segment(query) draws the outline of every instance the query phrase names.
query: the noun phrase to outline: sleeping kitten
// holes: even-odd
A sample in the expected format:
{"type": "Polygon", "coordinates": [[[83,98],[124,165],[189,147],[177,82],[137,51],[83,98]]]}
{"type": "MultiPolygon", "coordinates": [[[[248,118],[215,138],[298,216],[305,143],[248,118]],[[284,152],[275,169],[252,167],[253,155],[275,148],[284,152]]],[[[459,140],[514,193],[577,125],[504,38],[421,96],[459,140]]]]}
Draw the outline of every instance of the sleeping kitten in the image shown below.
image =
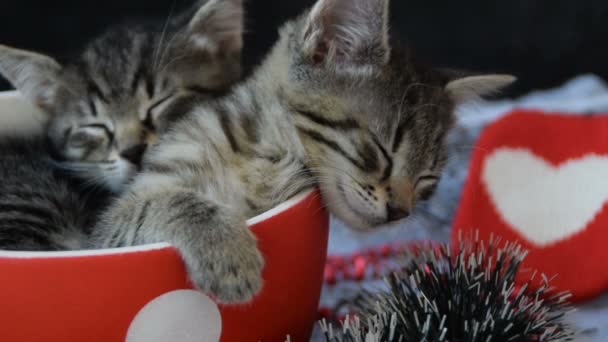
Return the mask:
{"type": "Polygon", "coordinates": [[[93,41],[75,58],[61,64],[50,57],[31,52],[19,50],[0,45],[0,71],[27,99],[41,108],[47,117],[46,131],[54,152],[78,175],[97,185],[101,185],[118,192],[140,167],[141,158],[148,145],[156,140],[156,135],[201,98],[223,92],[240,78],[243,20],[242,0],[208,0],[166,22],[129,25],[114,27],[93,41]]]}
{"type": "Polygon", "coordinates": [[[49,57],[33,53],[0,46],[0,71],[31,101],[44,110],[48,117],[47,136],[30,138],[0,137],[0,248],[15,250],[59,250],[84,248],[87,236],[99,213],[111,197],[107,190],[119,191],[140,166],[142,154],[149,143],[190,107],[212,95],[229,87],[240,75],[241,36],[243,15],[241,0],[209,0],[194,13],[187,13],[168,23],[165,29],[161,26],[127,26],[113,29],[96,40],[74,61],[61,65],[49,57]]]}
{"type": "Polygon", "coordinates": [[[455,78],[418,64],[410,53],[388,43],[388,0],[318,0],[312,9],[280,29],[280,39],[264,62],[249,79],[233,89],[227,97],[196,106],[146,156],[142,171],[122,197],[113,204],[95,233],[99,247],[112,247],[168,241],[180,251],[194,284],[223,302],[240,302],[250,300],[262,286],[263,258],[245,220],[276,205],[308,187],[318,186],[329,211],[356,229],[362,230],[407,217],[415,202],[433,192],[446,159],[444,137],[452,122],[452,112],[456,103],[494,91],[512,82],[514,77],[495,75],[455,78]]]}

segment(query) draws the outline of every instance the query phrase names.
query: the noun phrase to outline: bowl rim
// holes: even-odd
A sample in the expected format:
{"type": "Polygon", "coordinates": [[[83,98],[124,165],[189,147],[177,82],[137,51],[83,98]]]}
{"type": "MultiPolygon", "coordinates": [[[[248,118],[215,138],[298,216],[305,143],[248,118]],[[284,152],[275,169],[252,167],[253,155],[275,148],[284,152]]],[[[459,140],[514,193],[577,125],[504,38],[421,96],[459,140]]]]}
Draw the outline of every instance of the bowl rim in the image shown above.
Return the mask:
{"type": "MultiPolygon", "coordinates": [[[[49,252],[43,251],[16,251],[0,250],[0,258],[51,258],[82,257],[110,255],[145,252],[164,249],[172,246],[167,243],[156,243],[136,246],[105,249],[79,250],[73,251],[53,251],[49,252]]],[[[261,214],[247,220],[247,226],[253,226],[270,219],[290,209],[303,202],[315,193],[317,189],[308,189],[271,209],[261,214]]],[[[3,101],[8,100],[24,100],[17,89],[9,91],[0,91],[0,107],[3,101]]]]}
{"type": "MultiPolygon", "coordinates": [[[[165,249],[172,246],[168,243],[163,242],[136,246],[102,249],[96,249],[65,251],[18,251],[0,250],[0,259],[22,259],[39,258],[43,259],[56,258],[72,258],[117,255],[135,253],[147,252],[165,249]]],[[[247,225],[251,227],[274,217],[289,210],[297,205],[302,203],[316,195],[316,189],[311,189],[297,195],[273,208],[259,215],[247,220],[247,225]]]]}

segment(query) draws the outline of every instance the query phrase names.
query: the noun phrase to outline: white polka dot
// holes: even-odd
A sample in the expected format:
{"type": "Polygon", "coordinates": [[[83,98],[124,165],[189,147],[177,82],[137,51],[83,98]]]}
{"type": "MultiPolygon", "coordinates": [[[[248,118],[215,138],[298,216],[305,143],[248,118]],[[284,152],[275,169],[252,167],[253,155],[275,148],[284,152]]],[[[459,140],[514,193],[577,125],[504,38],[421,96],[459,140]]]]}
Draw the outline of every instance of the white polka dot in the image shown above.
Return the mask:
{"type": "Polygon", "coordinates": [[[158,297],[144,306],[133,320],[128,330],[126,342],[165,342],[169,341],[192,342],[218,342],[220,338],[222,325],[220,313],[216,304],[202,293],[190,290],[181,290],[168,293],[158,297]]]}

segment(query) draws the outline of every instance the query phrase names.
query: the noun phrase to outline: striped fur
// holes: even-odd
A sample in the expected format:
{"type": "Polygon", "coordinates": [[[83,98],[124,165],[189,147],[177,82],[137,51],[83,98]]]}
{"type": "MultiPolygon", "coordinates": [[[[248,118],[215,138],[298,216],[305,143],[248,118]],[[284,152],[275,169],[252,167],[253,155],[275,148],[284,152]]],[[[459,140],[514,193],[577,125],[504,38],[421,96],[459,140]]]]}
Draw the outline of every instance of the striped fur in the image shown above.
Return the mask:
{"type": "Polygon", "coordinates": [[[48,149],[48,145],[44,139],[18,138],[6,137],[0,139],[0,212],[0,245],[3,249],[16,250],[40,250],[42,245],[45,250],[82,249],[89,233],[84,227],[92,227],[101,208],[105,207],[110,198],[109,194],[99,189],[85,189],[76,180],[63,172],[52,158],[48,149]]]}
{"type": "MultiPolygon", "coordinates": [[[[146,156],[143,170],[123,196],[110,208],[96,231],[96,246],[110,247],[169,241],[180,250],[195,284],[225,302],[237,302],[250,299],[262,285],[260,274],[264,262],[245,223],[245,219],[268,209],[309,187],[320,187],[326,205],[332,213],[355,228],[366,229],[407,216],[415,201],[429,194],[437,181],[446,158],[443,139],[452,121],[452,113],[459,87],[476,87],[464,77],[456,88],[446,75],[418,64],[408,52],[387,45],[388,0],[319,0],[313,9],[282,28],[279,40],[265,61],[248,80],[244,81],[223,98],[196,106],[146,156]]],[[[509,77],[488,76],[497,87],[511,81],[509,77]]]]}
{"type": "Polygon", "coordinates": [[[197,104],[223,92],[240,77],[243,11],[241,0],[204,0],[195,7],[165,22],[126,25],[113,28],[89,44],[83,52],[61,64],[47,56],[0,46],[0,71],[31,101],[38,105],[48,116],[47,137],[25,142],[19,147],[19,140],[0,141],[0,248],[34,250],[82,249],[98,212],[111,197],[108,191],[118,193],[140,168],[142,155],[148,144],[154,142],[155,137],[197,104]]]}
{"type": "Polygon", "coordinates": [[[225,92],[241,75],[241,61],[243,18],[242,0],[203,0],[183,13],[170,16],[167,21],[152,21],[145,23],[128,23],[112,28],[86,46],[83,51],[61,63],[47,56],[6,47],[0,45],[0,73],[4,76],[31,101],[43,109],[48,118],[47,127],[48,137],[58,157],[65,160],[68,167],[94,184],[118,192],[141,165],[141,157],[147,146],[156,141],[157,134],[163,130],[190,106],[199,101],[225,92]]]}

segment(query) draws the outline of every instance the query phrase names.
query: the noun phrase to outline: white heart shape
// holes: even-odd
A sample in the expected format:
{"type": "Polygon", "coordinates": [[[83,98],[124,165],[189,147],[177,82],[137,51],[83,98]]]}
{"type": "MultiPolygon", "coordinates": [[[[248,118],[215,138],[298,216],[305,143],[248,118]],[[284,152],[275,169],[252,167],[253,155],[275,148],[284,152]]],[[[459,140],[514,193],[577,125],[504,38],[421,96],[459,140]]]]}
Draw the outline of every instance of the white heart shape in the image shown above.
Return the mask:
{"type": "Polygon", "coordinates": [[[531,242],[542,247],[564,240],[584,230],[601,210],[608,199],[608,156],[590,154],[578,159],[569,160],[556,167],[549,164],[526,149],[501,148],[496,150],[486,158],[482,172],[482,180],[485,184],[491,199],[502,217],[511,227],[531,242]]]}
{"type": "Polygon", "coordinates": [[[131,323],[127,333],[126,342],[164,342],[169,341],[192,342],[216,342],[220,340],[222,324],[219,309],[213,301],[201,292],[190,290],[178,290],[161,295],[148,303],[141,309],[131,323]]]}

